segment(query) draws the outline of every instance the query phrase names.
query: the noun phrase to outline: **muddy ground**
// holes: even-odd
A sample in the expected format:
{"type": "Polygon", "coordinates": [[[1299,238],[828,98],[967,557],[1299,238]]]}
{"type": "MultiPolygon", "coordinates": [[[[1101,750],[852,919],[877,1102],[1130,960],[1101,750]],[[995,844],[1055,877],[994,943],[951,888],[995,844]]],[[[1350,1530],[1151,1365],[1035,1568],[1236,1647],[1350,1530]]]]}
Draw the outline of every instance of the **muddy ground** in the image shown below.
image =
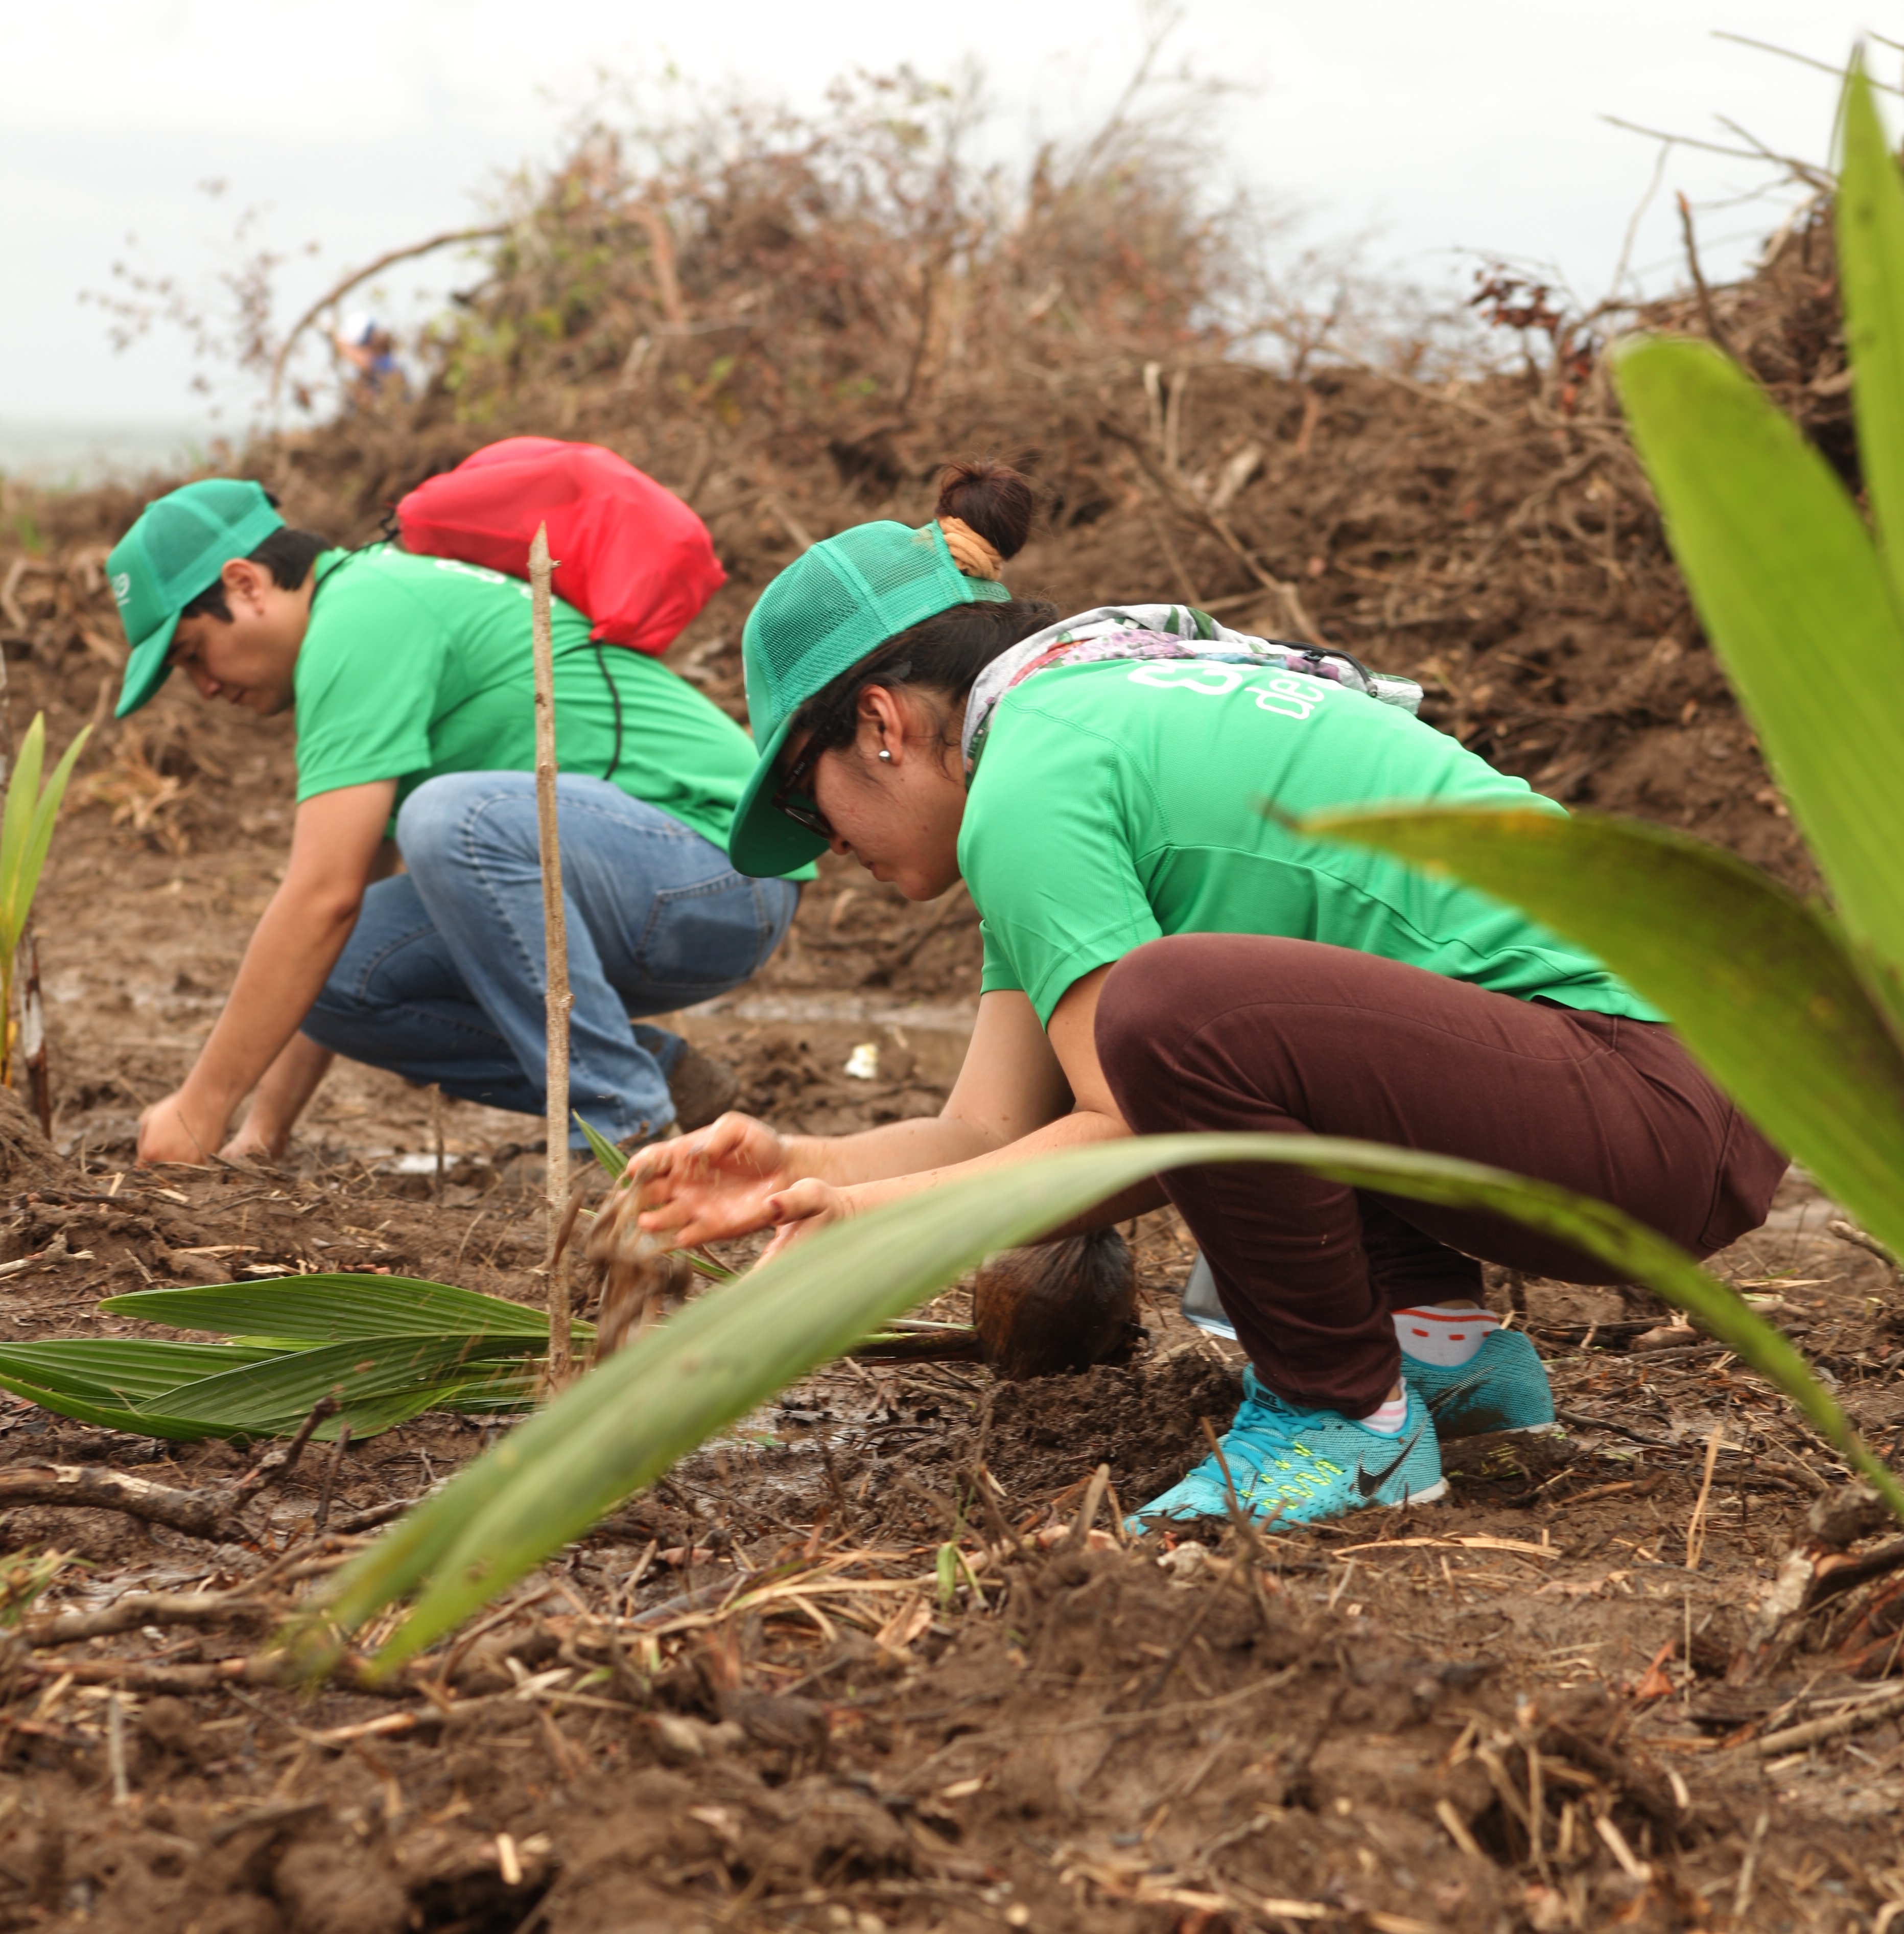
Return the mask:
{"type": "MultiPolygon", "coordinates": [[[[1229,1528],[1126,1548],[1109,1527],[1193,1462],[1235,1398],[1238,1359],[1176,1313],[1189,1249],[1166,1215],[1136,1228],[1147,1339],[1129,1365],[1013,1386],[970,1364],[835,1366],[681,1469],[426,1661],[427,1682],[293,1696],[245,1667],[276,1618],[391,1514],[475,1452],[496,1426],[431,1416],[335,1455],[323,1447],[198,1536],[119,1511],[8,1508],[3,1548],[66,1554],[0,1665],[0,1924],[205,1934],[574,1934],[611,1929],[1554,1929],[1607,1926],[1884,1929],[1904,1891],[1893,1821],[1904,1788],[1889,1544],[1867,1535],[1815,1611],[1768,1634],[1752,1616],[1812,1508],[1845,1474],[1780,1401],[1719,1347],[1625,1293],[1500,1279],[1492,1292],[1548,1355],[1566,1434],[1449,1446],[1450,1500],[1239,1550],[1229,1528]],[[233,1594],[227,1605],[146,1608],[145,1622],[87,1638],[84,1622],[129,1594],[233,1594]],[[1090,1527],[1076,1521],[1100,1463],[1113,1492],[1090,1527]],[[937,1553],[955,1538],[970,1564],[941,1591],[937,1553]]],[[[367,1070],[334,1074],[282,1171],[132,1170],[136,1112],[184,1074],[282,862],[290,804],[288,732],[205,712],[172,692],[89,766],[62,827],[40,913],[57,1094],[53,1149],[8,1140],[0,1315],[17,1337],[110,1333],[97,1300],[128,1288],[315,1269],[388,1270],[534,1300],[543,1243],[537,1122],[452,1104],[439,1187],[428,1098],[367,1070]]],[[[916,910],[829,869],[761,982],[681,1025],[741,1069],[745,1104],[787,1126],[838,1129],[934,1108],[969,1019],[976,938],[964,900],[916,910]],[[865,1042],[880,1050],[873,1080],[844,1072],[865,1042]]],[[[1770,1225],[1716,1262],[1770,1308],[1887,1454],[1904,1435],[1904,1297],[1884,1262],[1829,1231],[1834,1211],[1794,1176],[1770,1225]]],[[[9,1399],[0,1412],[0,1499],[44,1466],[125,1472],[201,1496],[232,1487],[260,1453],[217,1444],[175,1448],[74,1425],[9,1399]]],[[[90,685],[14,664],[15,721],[45,702],[60,742],[91,704],[90,685]]]]}

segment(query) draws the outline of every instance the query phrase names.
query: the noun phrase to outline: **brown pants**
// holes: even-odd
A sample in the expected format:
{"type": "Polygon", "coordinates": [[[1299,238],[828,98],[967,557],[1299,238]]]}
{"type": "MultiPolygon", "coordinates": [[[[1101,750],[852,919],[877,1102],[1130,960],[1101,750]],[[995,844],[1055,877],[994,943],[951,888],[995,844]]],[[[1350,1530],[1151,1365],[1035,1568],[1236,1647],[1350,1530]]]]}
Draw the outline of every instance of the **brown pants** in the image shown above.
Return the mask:
{"type": "MultiPolygon", "coordinates": [[[[1702,1258],[1760,1225],[1786,1164],[1661,1026],[1514,998],[1355,950],[1279,938],[1199,934],[1163,938],[1135,950],[1107,978],[1096,1014],[1096,1050],[1125,1120],[1138,1134],[1196,1131],[1307,1133],[1364,1139],[1497,1165],[1607,1201],[1702,1258]]],[[[1211,1265],[1224,1306],[1263,1383],[1287,1399],[1364,1416],[1384,1399],[1399,1373],[1391,1308],[1481,1294],[1480,1258],[1577,1282],[1619,1280],[1608,1267],[1533,1230],[1491,1216],[1361,1191],[1292,1169],[1225,1166],[1177,1170],[1161,1179],[1211,1265]]]]}

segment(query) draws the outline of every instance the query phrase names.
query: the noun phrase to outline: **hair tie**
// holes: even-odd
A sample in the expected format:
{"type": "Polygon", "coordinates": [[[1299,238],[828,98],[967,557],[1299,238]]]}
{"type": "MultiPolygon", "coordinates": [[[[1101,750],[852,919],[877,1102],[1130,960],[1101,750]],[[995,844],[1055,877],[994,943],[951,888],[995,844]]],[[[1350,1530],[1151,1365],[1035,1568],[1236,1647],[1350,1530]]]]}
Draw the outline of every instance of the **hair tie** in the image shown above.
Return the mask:
{"type": "Polygon", "coordinates": [[[998,549],[959,517],[943,516],[936,520],[950,553],[961,575],[994,582],[1000,578],[1004,559],[998,549]]]}

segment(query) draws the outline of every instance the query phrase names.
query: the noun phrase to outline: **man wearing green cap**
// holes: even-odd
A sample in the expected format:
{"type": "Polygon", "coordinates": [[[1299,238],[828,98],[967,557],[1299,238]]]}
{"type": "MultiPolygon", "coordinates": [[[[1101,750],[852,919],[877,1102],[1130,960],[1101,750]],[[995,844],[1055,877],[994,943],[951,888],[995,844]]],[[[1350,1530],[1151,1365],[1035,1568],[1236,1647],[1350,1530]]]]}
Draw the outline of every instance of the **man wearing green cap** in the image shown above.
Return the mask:
{"type": "MultiPolygon", "coordinates": [[[[212,478],[149,503],[108,559],[108,575],[131,648],[116,711],[123,718],[149,700],[176,665],[204,697],[296,719],[297,806],[289,866],[251,941],[227,1005],[186,1082],[141,1116],[139,1158],[159,1161],[278,1154],[335,1052],[465,1098],[534,1115],[544,1110],[543,939],[534,784],[533,676],[527,584],[496,572],[381,544],[348,553],[285,525],[269,495],[254,482],[212,478]],[[235,1137],[230,1125],[247,1095],[252,1104],[235,1137]]],[[[742,876],[725,853],[728,822],[756,761],[746,734],[654,658],[591,641],[588,618],[558,599],[553,618],[559,803],[572,984],[571,1090],[576,1110],[612,1139],[635,1144],[711,1118],[732,1097],[732,1079],[669,1032],[632,1020],[708,999],[748,979],[785,935],[798,896],[790,880],[742,876]]]]}

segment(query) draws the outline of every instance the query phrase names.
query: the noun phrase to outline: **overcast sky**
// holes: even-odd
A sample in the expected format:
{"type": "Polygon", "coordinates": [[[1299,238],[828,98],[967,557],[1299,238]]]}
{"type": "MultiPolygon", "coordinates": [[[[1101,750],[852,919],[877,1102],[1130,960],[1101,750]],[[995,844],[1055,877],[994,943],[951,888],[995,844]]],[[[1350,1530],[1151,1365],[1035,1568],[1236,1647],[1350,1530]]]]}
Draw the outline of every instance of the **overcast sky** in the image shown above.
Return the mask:
{"type": "MultiPolygon", "coordinates": [[[[176,422],[203,417],[184,339],[164,330],[115,354],[103,312],[80,301],[128,258],[202,287],[227,260],[234,212],[263,206],[263,236],[284,252],[320,243],[283,274],[287,311],[377,253],[481,215],[497,181],[522,162],[549,159],[603,68],[641,77],[672,65],[698,86],[732,83],[810,105],[835,74],[909,62],[931,75],[980,59],[1001,108],[991,138],[1003,144],[1089,122],[1132,67],[1144,17],[1128,0],[977,0],[931,9],[859,0],[659,6],[648,0],[567,0],[537,8],[497,0],[396,0],[321,8],[280,0],[104,0],[32,8],[13,0],[0,74],[0,420],[176,422]],[[230,185],[215,203],[197,185],[215,179],[230,185]]],[[[1473,0],[1184,0],[1175,53],[1248,90],[1225,110],[1225,150],[1235,178],[1306,211],[1306,240],[1366,236],[1369,261],[1432,285],[1466,281],[1475,251],[1551,261],[1586,298],[1604,294],[1655,167],[1657,146],[1606,125],[1605,115],[1729,143],[1723,115],[1773,148],[1819,161],[1829,154],[1832,78],[1713,37],[1718,28],[1841,61],[1862,28],[1904,40],[1904,5],[1781,0],[1605,0],[1591,10],[1473,0]]],[[[1680,260],[1672,189],[1710,204],[1765,179],[1746,164],[1680,148],[1638,231],[1633,264],[1656,287],[1680,260]]],[[[1702,212],[1701,241],[1715,265],[1734,264],[1776,216],[1751,206],[1702,212]]],[[[397,271],[388,298],[399,306],[424,277],[397,271]]],[[[1900,57],[1880,47],[1880,75],[1896,79],[1900,57]]]]}

